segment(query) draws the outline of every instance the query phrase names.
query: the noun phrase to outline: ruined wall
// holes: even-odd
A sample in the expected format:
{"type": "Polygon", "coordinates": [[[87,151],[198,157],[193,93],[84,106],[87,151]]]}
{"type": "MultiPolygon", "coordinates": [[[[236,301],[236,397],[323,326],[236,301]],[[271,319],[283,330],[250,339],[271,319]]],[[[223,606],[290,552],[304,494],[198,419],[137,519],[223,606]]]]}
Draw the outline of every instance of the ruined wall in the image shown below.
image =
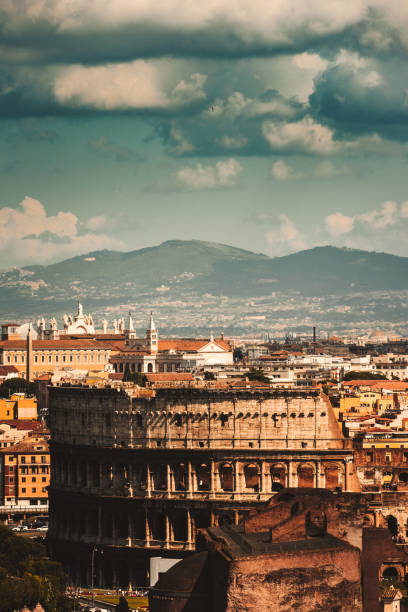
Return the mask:
{"type": "MultiPolygon", "coordinates": [[[[362,612],[362,597],[360,583],[360,555],[357,549],[347,549],[348,550],[311,551],[271,556],[264,555],[253,559],[241,559],[231,564],[227,595],[227,603],[226,612],[257,612],[261,610],[267,612],[291,612],[295,610],[311,612],[333,611],[362,612]]],[[[221,612],[222,608],[220,607],[215,610],[221,612]]]]}

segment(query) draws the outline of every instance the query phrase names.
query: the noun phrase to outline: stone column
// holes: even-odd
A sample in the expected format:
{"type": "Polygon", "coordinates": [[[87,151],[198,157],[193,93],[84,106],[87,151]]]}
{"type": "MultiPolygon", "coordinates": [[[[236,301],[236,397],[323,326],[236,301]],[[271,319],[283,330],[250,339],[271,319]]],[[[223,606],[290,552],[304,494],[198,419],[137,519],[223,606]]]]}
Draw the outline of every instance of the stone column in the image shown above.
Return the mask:
{"type": "Polygon", "coordinates": [[[151,540],[150,534],[150,529],[148,517],[148,508],[149,507],[145,506],[145,541],[146,547],[149,547],[150,545],[150,538],[151,540]]]}
{"type": "Polygon", "coordinates": [[[151,473],[149,464],[146,464],[146,486],[147,484],[146,493],[146,497],[149,498],[151,497],[151,473]]]}
{"type": "Polygon", "coordinates": [[[260,493],[265,493],[266,491],[266,481],[267,479],[265,473],[265,462],[261,460],[260,465],[260,493]]]}
{"type": "Polygon", "coordinates": [[[165,531],[166,535],[165,548],[170,548],[170,525],[168,513],[166,511],[165,518],[165,531]]]}
{"type": "Polygon", "coordinates": [[[211,458],[210,465],[210,494],[211,496],[215,496],[216,491],[218,490],[218,487],[216,487],[216,480],[215,465],[213,460],[211,458]]]}
{"type": "Polygon", "coordinates": [[[321,462],[316,462],[316,479],[315,486],[318,488],[324,488],[325,486],[325,476],[321,462]]]}
{"type": "Polygon", "coordinates": [[[168,463],[166,466],[166,489],[167,497],[171,497],[171,494],[174,489],[173,487],[171,467],[168,463]]]}
{"type": "Polygon", "coordinates": [[[297,474],[296,470],[297,466],[291,462],[289,460],[288,467],[288,486],[289,488],[296,487],[297,485],[297,474]]]}
{"type": "Polygon", "coordinates": [[[239,496],[241,492],[240,474],[239,471],[239,463],[238,461],[234,461],[234,491],[237,497],[238,496],[239,496]]]}
{"type": "Polygon", "coordinates": [[[189,498],[193,497],[192,493],[194,492],[194,486],[192,470],[191,461],[188,461],[187,466],[187,480],[188,478],[187,487],[187,497],[190,497],[189,498]]]}
{"type": "Polygon", "coordinates": [[[192,538],[192,532],[191,515],[190,510],[188,507],[186,511],[187,529],[187,542],[190,546],[193,543],[192,538]]]}

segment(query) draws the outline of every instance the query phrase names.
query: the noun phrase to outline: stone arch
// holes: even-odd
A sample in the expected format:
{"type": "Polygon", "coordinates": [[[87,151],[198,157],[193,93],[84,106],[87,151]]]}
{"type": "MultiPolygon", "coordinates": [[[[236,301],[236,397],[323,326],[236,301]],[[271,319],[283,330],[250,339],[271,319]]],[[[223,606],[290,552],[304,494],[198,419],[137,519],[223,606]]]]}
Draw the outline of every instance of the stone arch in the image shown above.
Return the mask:
{"type": "Polygon", "coordinates": [[[224,463],[219,466],[219,472],[220,486],[223,491],[234,491],[234,477],[233,466],[229,463],[224,463]]]}
{"type": "Polygon", "coordinates": [[[271,488],[272,492],[278,492],[286,487],[287,471],[285,464],[275,464],[270,467],[271,484],[271,488]]]}
{"type": "Polygon", "coordinates": [[[326,533],[327,529],[327,519],[326,514],[322,511],[316,510],[312,510],[307,512],[305,519],[305,523],[306,533],[309,537],[324,537],[326,533]]]}
{"type": "Polygon", "coordinates": [[[185,464],[178,464],[173,467],[173,471],[174,485],[176,491],[185,491],[187,488],[187,472],[185,464]]]}
{"type": "Polygon", "coordinates": [[[251,463],[244,466],[244,476],[245,488],[255,491],[259,491],[260,479],[260,473],[258,464],[251,463]]]}
{"type": "Polygon", "coordinates": [[[381,569],[381,576],[383,580],[398,581],[400,580],[400,574],[396,566],[390,565],[384,565],[381,569]]]}
{"type": "Polygon", "coordinates": [[[365,514],[363,518],[363,527],[375,527],[375,519],[373,514],[365,514]]]}
{"type": "Polygon", "coordinates": [[[206,490],[210,490],[210,468],[208,464],[203,463],[198,466],[196,470],[197,480],[197,488],[199,491],[206,490]]]}
{"type": "Polygon", "coordinates": [[[309,464],[300,464],[297,469],[298,483],[298,487],[314,487],[315,481],[315,470],[313,466],[309,464]]]}
{"type": "Polygon", "coordinates": [[[235,520],[234,513],[232,512],[226,512],[224,513],[219,515],[218,518],[218,524],[221,525],[229,524],[230,525],[234,524],[235,520]]]}
{"type": "Polygon", "coordinates": [[[171,512],[171,519],[173,531],[173,539],[176,541],[187,541],[188,534],[187,525],[187,512],[183,509],[176,509],[171,512]]]}
{"type": "Polygon", "coordinates": [[[149,519],[149,523],[151,535],[151,539],[155,540],[164,541],[166,540],[166,524],[165,522],[166,518],[163,512],[154,511],[150,513],[149,519]]]}
{"type": "Polygon", "coordinates": [[[162,464],[152,467],[152,476],[154,488],[156,490],[163,490],[167,489],[167,465],[162,464]]]}
{"type": "Polygon", "coordinates": [[[392,536],[396,536],[398,533],[398,521],[395,516],[389,514],[386,518],[388,530],[389,530],[392,536]]]}
{"type": "Polygon", "coordinates": [[[336,464],[328,464],[324,466],[325,488],[333,490],[341,486],[340,467],[336,464]]]}

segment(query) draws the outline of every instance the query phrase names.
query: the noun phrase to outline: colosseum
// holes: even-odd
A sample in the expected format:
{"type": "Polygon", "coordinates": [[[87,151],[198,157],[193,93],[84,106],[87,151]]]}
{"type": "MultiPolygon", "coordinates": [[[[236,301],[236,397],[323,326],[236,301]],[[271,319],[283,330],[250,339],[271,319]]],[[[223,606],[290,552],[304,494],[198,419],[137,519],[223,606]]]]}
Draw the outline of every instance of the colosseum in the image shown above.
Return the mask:
{"type": "Polygon", "coordinates": [[[350,442],[343,438],[326,397],[315,390],[219,390],[204,388],[174,388],[158,389],[149,396],[139,397],[139,388],[129,383],[119,383],[115,386],[92,387],[63,385],[50,388],[50,412],[52,471],[49,495],[50,509],[49,541],[52,556],[63,562],[73,584],[125,587],[148,584],[150,557],[182,558],[194,552],[197,529],[230,523],[238,524],[256,506],[265,502],[284,487],[317,487],[348,491],[358,491],[350,442]]]}

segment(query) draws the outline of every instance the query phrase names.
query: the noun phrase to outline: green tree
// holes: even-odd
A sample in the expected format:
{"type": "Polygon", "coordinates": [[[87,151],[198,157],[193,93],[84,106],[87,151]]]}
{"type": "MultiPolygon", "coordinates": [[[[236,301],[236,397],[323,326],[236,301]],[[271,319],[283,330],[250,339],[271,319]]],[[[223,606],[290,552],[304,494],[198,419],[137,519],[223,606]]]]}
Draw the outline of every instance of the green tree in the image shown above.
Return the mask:
{"type": "Polygon", "coordinates": [[[204,380],[208,381],[212,381],[217,379],[216,378],[213,372],[206,371],[204,374],[204,380]]]}
{"type": "Polygon", "coordinates": [[[5,380],[0,386],[0,397],[8,397],[14,393],[25,393],[28,395],[36,395],[36,384],[31,382],[27,382],[24,378],[16,377],[5,380]]]}
{"type": "Polygon", "coordinates": [[[270,383],[269,379],[265,374],[263,370],[254,368],[251,368],[247,373],[242,376],[248,378],[248,380],[270,383]]]}
{"type": "Polygon", "coordinates": [[[123,382],[132,382],[140,386],[145,386],[147,379],[145,375],[143,373],[137,372],[132,373],[130,370],[130,367],[128,363],[125,366],[123,378],[123,382]]]}
{"type": "Polygon", "coordinates": [[[349,371],[343,376],[343,381],[360,380],[387,380],[387,377],[385,375],[378,373],[362,371],[349,371]]]}

